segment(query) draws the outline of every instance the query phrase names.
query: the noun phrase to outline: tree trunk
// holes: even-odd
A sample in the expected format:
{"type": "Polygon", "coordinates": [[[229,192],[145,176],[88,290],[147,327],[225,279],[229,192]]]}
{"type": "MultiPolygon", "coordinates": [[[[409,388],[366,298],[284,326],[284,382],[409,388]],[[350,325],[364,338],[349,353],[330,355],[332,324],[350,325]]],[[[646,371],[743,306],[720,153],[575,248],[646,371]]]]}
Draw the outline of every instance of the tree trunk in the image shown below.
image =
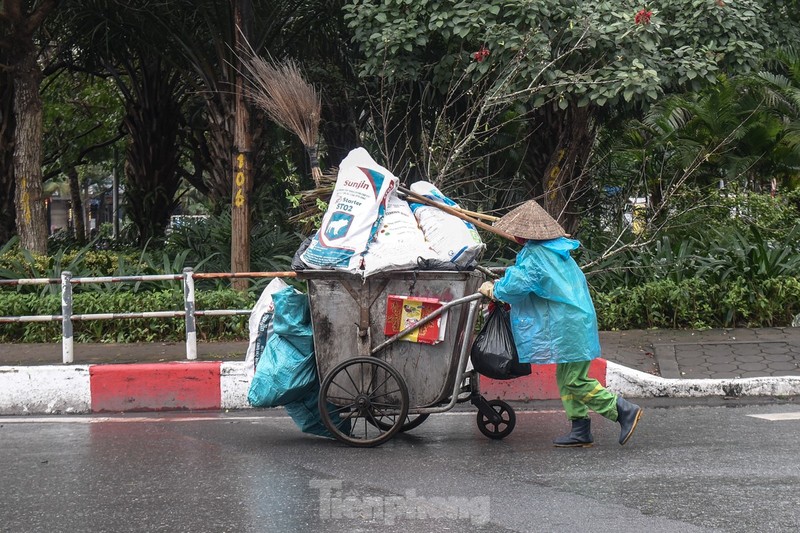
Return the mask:
{"type": "Polygon", "coordinates": [[[42,105],[39,90],[42,73],[36,61],[35,48],[31,45],[22,55],[15,65],[14,88],[14,112],[16,123],[16,137],[13,162],[17,185],[15,195],[17,229],[19,234],[21,247],[34,253],[45,254],[47,250],[46,210],[42,190],[42,105]]]}
{"type": "Polygon", "coordinates": [[[83,244],[86,239],[86,231],[84,221],[84,213],[83,202],[81,198],[81,190],[76,167],[71,166],[65,171],[68,177],[70,190],[70,196],[73,216],[74,232],[76,240],[79,244],[83,244]]]}
{"type": "Polygon", "coordinates": [[[567,233],[573,234],[579,226],[581,212],[580,204],[590,180],[584,170],[595,141],[597,130],[592,107],[580,108],[573,104],[563,111],[554,106],[538,113],[535,124],[540,126],[531,137],[527,159],[533,169],[531,187],[534,196],[541,198],[541,204],[549,214],[558,220],[567,233]]]}
{"type": "MultiPolygon", "coordinates": [[[[244,80],[241,73],[237,71],[235,86],[236,105],[235,110],[236,121],[234,133],[235,155],[233,173],[231,232],[231,272],[248,272],[250,268],[250,197],[253,183],[252,174],[252,133],[251,120],[244,94],[244,80]]],[[[249,42],[252,13],[252,7],[249,0],[234,0],[234,49],[239,50],[242,46],[242,41],[249,42]]],[[[245,291],[249,285],[246,279],[232,279],[232,288],[245,291]]]]}
{"type": "Polygon", "coordinates": [[[595,140],[595,127],[590,107],[579,108],[575,105],[568,107],[567,124],[558,140],[557,146],[544,173],[545,185],[544,208],[561,223],[567,233],[574,233],[580,221],[580,211],[577,206],[585,192],[589,177],[583,172],[595,140]]]}
{"type": "MultiPolygon", "coordinates": [[[[7,71],[0,70],[0,246],[9,241],[16,232],[14,195],[15,191],[15,185],[13,167],[14,128],[13,105],[13,88],[11,78],[7,71]]],[[[0,64],[7,63],[6,55],[0,51],[0,64]]]]}

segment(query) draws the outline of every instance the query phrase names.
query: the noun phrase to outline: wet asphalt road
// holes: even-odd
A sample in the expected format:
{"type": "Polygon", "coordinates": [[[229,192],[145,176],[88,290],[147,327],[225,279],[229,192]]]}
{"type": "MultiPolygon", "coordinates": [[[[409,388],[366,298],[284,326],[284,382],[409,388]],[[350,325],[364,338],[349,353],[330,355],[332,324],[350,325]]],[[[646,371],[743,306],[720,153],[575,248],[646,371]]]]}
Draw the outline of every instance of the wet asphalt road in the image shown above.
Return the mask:
{"type": "Polygon", "coordinates": [[[172,413],[167,415],[0,418],[0,532],[146,532],[435,531],[594,531],[641,532],[748,531],[793,532],[800,529],[800,419],[773,421],[747,415],[800,412],[798,402],[687,406],[665,403],[671,407],[648,405],[639,429],[626,447],[617,445],[617,426],[600,418],[592,419],[596,445],[588,449],[553,449],[548,442],[567,427],[561,411],[519,411],[516,430],[504,441],[489,441],[476,429],[474,409],[434,415],[417,429],[374,449],[358,449],[302,433],[278,410],[217,414],[172,413]]]}

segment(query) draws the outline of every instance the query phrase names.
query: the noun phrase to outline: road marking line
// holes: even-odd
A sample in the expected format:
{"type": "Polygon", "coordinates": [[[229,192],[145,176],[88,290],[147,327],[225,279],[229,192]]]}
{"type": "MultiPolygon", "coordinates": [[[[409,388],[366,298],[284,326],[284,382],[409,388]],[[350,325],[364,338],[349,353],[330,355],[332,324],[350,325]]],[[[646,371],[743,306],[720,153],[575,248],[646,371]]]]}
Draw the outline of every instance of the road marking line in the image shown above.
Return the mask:
{"type": "Polygon", "coordinates": [[[751,417],[756,418],[772,421],[799,420],[800,420],[800,412],[790,412],[788,413],[775,413],[771,414],[751,415],[746,415],[751,417]]]}

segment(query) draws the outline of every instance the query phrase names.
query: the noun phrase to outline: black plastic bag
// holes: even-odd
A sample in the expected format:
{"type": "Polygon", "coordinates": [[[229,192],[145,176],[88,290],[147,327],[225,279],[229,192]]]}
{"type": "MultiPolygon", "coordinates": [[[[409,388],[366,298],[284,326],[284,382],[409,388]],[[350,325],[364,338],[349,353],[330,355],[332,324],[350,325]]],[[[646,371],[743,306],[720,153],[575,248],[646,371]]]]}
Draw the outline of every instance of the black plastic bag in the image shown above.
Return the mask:
{"type": "Polygon", "coordinates": [[[527,363],[520,363],[518,356],[511,329],[509,312],[501,305],[493,305],[488,317],[473,343],[470,356],[473,367],[479,374],[493,379],[504,380],[511,379],[531,374],[531,365],[527,363]]]}

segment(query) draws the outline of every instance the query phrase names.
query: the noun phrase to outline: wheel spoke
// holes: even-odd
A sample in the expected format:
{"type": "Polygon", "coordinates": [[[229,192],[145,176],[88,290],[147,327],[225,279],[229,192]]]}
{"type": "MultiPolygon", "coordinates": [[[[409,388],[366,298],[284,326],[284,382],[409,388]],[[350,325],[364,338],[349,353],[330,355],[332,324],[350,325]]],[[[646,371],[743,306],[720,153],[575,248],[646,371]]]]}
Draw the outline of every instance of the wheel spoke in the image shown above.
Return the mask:
{"type": "Polygon", "coordinates": [[[334,381],[331,381],[331,385],[335,385],[340,388],[340,389],[346,393],[351,395],[351,398],[355,398],[352,395],[351,391],[348,390],[344,387],[338,383],[334,381]]]}
{"type": "Polygon", "coordinates": [[[347,410],[352,410],[351,408],[355,407],[355,406],[354,402],[350,404],[345,406],[334,408],[336,409],[329,410],[329,413],[336,414],[340,414],[342,411],[347,410]]]}
{"type": "Polygon", "coordinates": [[[373,396],[370,396],[370,399],[375,398],[383,397],[392,395],[400,392],[400,389],[396,389],[396,390],[391,391],[377,395],[373,396]]]}
{"type": "Polygon", "coordinates": [[[381,418],[388,418],[392,417],[394,421],[395,420],[397,415],[396,413],[389,411],[387,411],[376,408],[373,406],[375,412],[377,412],[381,418]]]}
{"type": "Polygon", "coordinates": [[[381,407],[388,408],[397,408],[400,406],[396,403],[392,403],[376,402],[370,402],[371,405],[376,406],[376,405],[381,407]]]}
{"type": "Polygon", "coordinates": [[[343,370],[353,385],[355,389],[357,394],[361,394],[362,390],[358,387],[350,374],[348,369],[344,368],[343,370]]]}
{"type": "Polygon", "coordinates": [[[397,371],[386,362],[374,357],[357,357],[342,362],[335,366],[321,383],[320,400],[324,407],[322,415],[324,423],[337,439],[348,444],[366,447],[380,445],[402,429],[402,422],[408,420],[408,393],[404,381],[397,371]],[[333,382],[341,392],[332,395],[333,382]],[[343,406],[325,405],[325,401],[339,403],[343,406]],[[354,376],[356,371],[360,372],[359,377],[354,376]],[[382,389],[393,389],[383,393],[382,389]]]}
{"type": "MultiPolygon", "coordinates": [[[[373,412],[372,411],[368,411],[367,413],[370,420],[373,424],[376,427],[380,429],[380,427],[376,418],[373,412]]],[[[366,417],[365,420],[366,422],[366,417]]]]}
{"type": "Polygon", "coordinates": [[[353,403],[354,398],[352,397],[348,397],[348,398],[329,395],[327,395],[325,400],[336,400],[340,401],[353,403]]]}
{"type": "Polygon", "coordinates": [[[378,386],[370,389],[370,397],[373,397],[376,392],[391,379],[393,378],[390,375],[378,386]]]}

